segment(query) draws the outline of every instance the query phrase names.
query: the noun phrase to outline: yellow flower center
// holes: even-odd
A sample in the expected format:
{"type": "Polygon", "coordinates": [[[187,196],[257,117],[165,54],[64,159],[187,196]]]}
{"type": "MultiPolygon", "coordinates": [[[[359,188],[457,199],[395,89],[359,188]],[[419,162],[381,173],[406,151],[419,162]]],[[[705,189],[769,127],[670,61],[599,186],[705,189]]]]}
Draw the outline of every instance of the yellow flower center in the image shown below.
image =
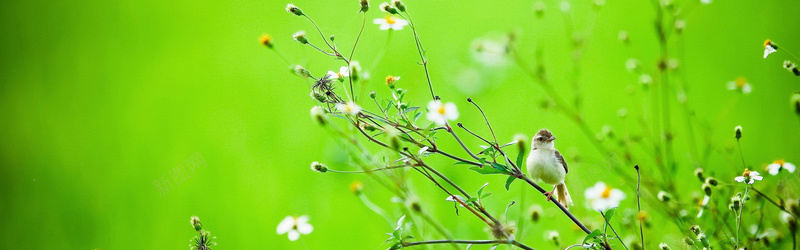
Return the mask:
{"type": "Polygon", "coordinates": [[[609,198],[611,193],[611,188],[607,186],[606,186],[604,190],[601,194],[601,197],[604,198],[609,198]]]}
{"type": "Polygon", "coordinates": [[[345,105],[345,110],[349,112],[352,112],[353,110],[353,109],[351,105],[345,105]]]}
{"type": "Polygon", "coordinates": [[[392,16],[389,16],[385,17],[385,19],[387,24],[395,24],[396,22],[396,18],[392,16]]]}
{"type": "Polygon", "coordinates": [[[742,176],[746,178],[749,178],[751,173],[752,172],[748,169],[745,169],[745,170],[742,176]]]}
{"type": "Polygon", "coordinates": [[[642,211],[638,212],[636,217],[638,220],[643,221],[647,218],[647,214],[646,211],[642,211]]]}
{"type": "Polygon", "coordinates": [[[747,81],[744,77],[740,77],[736,79],[736,86],[739,88],[741,88],[745,86],[746,83],[747,85],[747,81]]]}
{"type": "Polygon", "coordinates": [[[764,45],[764,47],[771,46],[773,44],[771,40],[770,39],[766,39],[768,40],[765,40],[764,45]]]}
{"type": "Polygon", "coordinates": [[[437,111],[440,115],[444,115],[445,114],[445,110],[444,106],[441,106],[437,111]]]}
{"type": "Polygon", "coordinates": [[[778,165],[782,166],[786,163],[785,162],[784,160],[777,160],[773,162],[776,164],[780,164],[778,165]]]}

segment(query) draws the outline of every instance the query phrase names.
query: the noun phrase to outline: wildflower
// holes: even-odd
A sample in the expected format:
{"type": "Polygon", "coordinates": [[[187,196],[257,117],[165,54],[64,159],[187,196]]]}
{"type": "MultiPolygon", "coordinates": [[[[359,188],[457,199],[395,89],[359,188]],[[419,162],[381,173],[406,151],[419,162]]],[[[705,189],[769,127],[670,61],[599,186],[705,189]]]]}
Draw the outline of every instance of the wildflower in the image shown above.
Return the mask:
{"type": "Polygon", "coordinates": [[[433,100],[428,103],[428,107],[427,119],[439,125],[443,125],[447,124],[447,121],[457,119],[459,115],[456,105],[451,102],[444,104],[439,100],[433,100]]]}
{"type": "Polygon", "coordinates": [[[298,31],[293,34],[293,39],[297,41],[302,44],[308,44],[308,39],[307,39],[305,31],[300,30],[302,31],[298,31]]]}
{"type": "Polygon", "coordinates": [[[796,114],[799,115],[800,115],[800,92],[797,92],[793,93],[791,98],[790,99],[791,106],[793,107],[796,114]]]}
{"type": "Polygon", "coordinates": [[[196,216],[192,216],[190,220],[191,225],[195,228],[195,230],[199,232],[200,231],[202,230],[202,225],[198,217],[196,216]]]}
{"type": "Polygon", "coordinates": [[[318,106],[316,106],[311,109],[310,113],[313,120],[315,121],[320,125],[325,125],[327,121],[326,118],[324,109],[318,106]]]}
{"type": "Polygon", "coordinates": [[[764,51],[764,58],[765,58],[769,57],[767,56],[777,51],[779,47],[770,40],[768,38],[766,41],[765,39],[764,46],[765,50],[764,51]]]}
{"type": "Polygon", "coordinates": [[[698,218],[699,218],[703,215],[704,211],[705,208],[710,200],[710,197],[707,195],[705,195],[702,200],[701,200],[698,202],[699,210],[697,217],[698,218]]]}
{"type": "Polygon", "coordinates": [[[336,108],[341,112],[347,115],[350,115],[354,116],[359,114],[361,110],[360,106],[352,102],[348,102],[344,104],[340,103],[336,104],[336,108]]]}
{"type": "Polygon", "coordinates": [[[384,18],[377,18],[373,20],[373,23],[376,24],[380,25],[379,28],[381,30],[402,30],[408,23],[406,20],[398,18],[394,16],[387,16],[384,18]]]}
{"type": "Polygon", "coordinates": [[[585,192],[585,196],[589,201],[593,209],[600,211],[604,211],[611,208],[618,207],[621,200],[625,199],[625,194],[621,190],[617,189],[613,189],[608,186],[602,182],[598,182],[592,187],[588,188],[585,192]]]}
{"type": "Polygon", "coordinates": [[[560,5],[560,10],[565,13],[569,12],[571,7],[569,2],[567,1],[562,1],[560,5]]]}
{"type": "Polygon", "coordinates": [[[369,96],[371,99],[375,99],[376,97],[376,93],[375,91],[371,91],[369,94],[369,96]]]}
{"type": "Polygon", "coordinates": [[[316,172],[324,173],[328,171],[328,167],[325,165],[315,161],[311,163],[311,170],[315,171],[316,172]]]}
{"type": "Polygon", "coordinates": [[[397,10],[401,12],[405,12],[406,11],[406,7],[402,1],[398,0],[392,0],[391,3],[397,10]]]}
{"type": "Polygon", "coordinates": [[[738,90],[742,92],[744,94],[748,94],[752,91],[752,87],[751,86],[744,77],[739,77],[734,81],[729,81],[727,85],[728,90],[738,90]]]}
{"type": "Polygon", "coordinates": [[[664,191],[659,191],[657,195],[657,197],[660,201],[665,202],[669,202],[671,199],[672,198],[670,194],[664,191]]]}
{"type": "Polygon", "coordinates": [[[741,138],[742,136],[742,128],[741,126],[737,126],[736,128],[735,126],[735,137],[737,140],[741,138]]]}
{"type": "Polygon", "coordinates": [[[336,79],[343,80],[344,78],[349,76],[349,71],[347,66],[342,66],[338,72],[330,71],[327,72],[326,77],[330,79],[336,79]]]}
{"type": "Polygon", "coordinates": [[[771,175],[777,175],[780,171],[781,170],[786,170],[790,172],[790,173],[794,173],[796,167],[793,163],[786,162],[783,160],[777,160],[770,164],[766,167],[766,168],[771,175]]]}
{"type": "Polygon", "coordinates": [[[531,221],[536,222],[541,218],[542,212],[542,207],[539,205],[532,205],[530,209],[530,217],[531,221]]]}
{"type": "Polygon", "coordinates": [[[547,239],[554,242],[558,247],[559,243],[559,238],[560,236],[558,232],[554,230],[550,230],[552,231],[548,231],[546,235],[546,239],[547,239]]]}
{"type": "Polygon", "coordinates": [[[390,75],[385,78],[386,85],[390,88],[393,89],[395,88],[395,82],[399,80],[401,78],[398,76],[392,76],[390,75]]]}
{"type": "Polygon", "coordinates": [[[300,234],[310,234],[313,230],[313,226],[308,223],[309,217],[304,215],[299,217],[289,216],[282,220],[277,227],[276,231],[278,235],[287,234],[290,241],[295,241],[299,238],[300,234]]]}
{"type": "Polygon", "coordinates": [[[383,11],[392,14],[397,14],[399,13],[397,9],[393,6],[388,3],[384,2],[379,5],[379,8],[383,11]]]}
{"type": "Polygon", "coordinates": [[[360,4],[361,8],[359,12],[366,12],[368,11],[370,6],[369,5],[369,1],[367,0],[360,0],[360,4]]]}
{"type": "Polygon", "coordinates": [[[350,185],[349,187],[350,191],[356,195],[360,195],[362,191],[363,187],[363,184],[359,181],[353,181],[350,185]]]}
{"type": "Polygon", "coordinates": [[[268,48],[272,49],[273,47],[272,41],[272,37],[268,34],[263,34],[260,38],[260,43],[267,47],[268,48]]]}
{"type": "Polygon", "coordinates": [[[671,249],[667,244],[662,242],[662,243],[659,244],[659,249],[662,250],[671,250],[671,249]]]}
{"type": "Polygon", "coordinates": [[[747,184],[752,184],[756,181],[758,180],[759,181],[763,179],[763,177],[756,171],[751,171],[747,169],[745,169],[745,170],[742,175],[743,176],[739,176],[735,177],[735,181],[739,182],[743,182],[747,184]]]}
{"type": "Polygon", "coordinates": [[[527,146],[528,137],[526,135],[522,134],[516,134],[514,137],[513,142],[515,142],[517,144],[519,152],[526,152],[527,150],[526,146],[527,146]]]}
{"type": "Polygon", "coordinates": [[[303,11],[299,8],[292,4],[288,4],[286,7],[286,11],[290,13],[294,14],[298,16],[302,16],[304,15],[303,11]]]}
{"type": "Polygon", "coordinates": [[[507,56],[509,51],[508,48],[509,41],[508,37],[499,38],[495,37],[483,37],[473,41],[471,45],[473,59],[485,66],[500,66],[504,65],[509,61],[507,56]]]}

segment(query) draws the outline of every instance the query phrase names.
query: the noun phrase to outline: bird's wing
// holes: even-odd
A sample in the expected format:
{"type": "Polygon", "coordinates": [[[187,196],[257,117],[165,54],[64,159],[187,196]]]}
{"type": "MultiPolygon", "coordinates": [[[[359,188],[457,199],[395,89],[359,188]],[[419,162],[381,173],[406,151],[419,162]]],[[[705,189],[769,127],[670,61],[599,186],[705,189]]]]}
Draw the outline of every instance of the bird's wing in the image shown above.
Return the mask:
{"type": "Polygon", "coordinates": [[[555,150],[555,152],[557,160],[558,161],[561,163],[565,170],[565,173],[568,173],[568,167],[563,157],[558,150],[555,150]]]}

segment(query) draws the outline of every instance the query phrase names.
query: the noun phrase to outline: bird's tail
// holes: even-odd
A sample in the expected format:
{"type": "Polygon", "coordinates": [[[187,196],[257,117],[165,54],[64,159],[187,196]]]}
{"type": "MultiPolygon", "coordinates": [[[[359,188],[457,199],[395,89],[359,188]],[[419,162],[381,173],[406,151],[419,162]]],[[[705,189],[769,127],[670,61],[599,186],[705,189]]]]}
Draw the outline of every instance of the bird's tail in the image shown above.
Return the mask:
{"type": "Polygon", "coordinates": [[[570,205],[573,205],[573,202],[570,196],[566,186],[564,183],[561,183],[556,186],[557,195],[557,199],[565,208],[569,208],[570,205]]]}

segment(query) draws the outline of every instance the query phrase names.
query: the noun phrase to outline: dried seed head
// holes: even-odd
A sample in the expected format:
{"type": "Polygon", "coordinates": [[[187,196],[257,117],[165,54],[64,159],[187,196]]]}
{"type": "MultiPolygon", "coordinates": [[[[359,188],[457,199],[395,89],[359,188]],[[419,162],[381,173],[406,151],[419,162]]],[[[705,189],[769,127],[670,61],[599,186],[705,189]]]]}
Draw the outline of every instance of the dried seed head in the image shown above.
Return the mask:
{"type": "Polygon", "coordinates": [[[311,170],[315,171],[316,172],[324,173],[328,171],[328,167],[325,165],[315,161],[311,163],[311,170]]]}
{"type": "Polygon", "coordinates": [[[304,15],[303,11],[299,8],[292,4],[287,4],[286,9],[287,12],[294,14],[298,16],[302,16],[304,15]]]}
{"type": "Polygon", "coordinates": [[[392,0],[391,2],[394,7],[401,12],[405,12],[406,11],[406,7],[402,1],[400,0],[392,0]]]}
{"type": "Polygon", "coordinates": [[[190,220],[190,222],[193,228],[195,228],[196,231],[200,232],[202,229],[202,225],[199,218],[196,216],[192,216],[190,220]]]}
{"type": "Polygon", "coordinates": [[[292,70],[292,74],[293,73],[298,76],[300,76],[306,78],[310,77],[310,72],[309,72],[301,66],[300,65],[296,65],[292,70]]]}
{"type": "Polygon", "coordinates": [[[307,39],[305,31],[300,30],[302,31],[298,31],[293,34],[293,39],[297,41],[302,44],[308,44],[308,39],[307,39]]]}
{"type": "Polygon", "coordinates": [[[260,43],[264,45],[266,47],[271,49],[273,48],[272,39],[270,35],[268,34],[263,34],[260,38],[260,43]]]}

